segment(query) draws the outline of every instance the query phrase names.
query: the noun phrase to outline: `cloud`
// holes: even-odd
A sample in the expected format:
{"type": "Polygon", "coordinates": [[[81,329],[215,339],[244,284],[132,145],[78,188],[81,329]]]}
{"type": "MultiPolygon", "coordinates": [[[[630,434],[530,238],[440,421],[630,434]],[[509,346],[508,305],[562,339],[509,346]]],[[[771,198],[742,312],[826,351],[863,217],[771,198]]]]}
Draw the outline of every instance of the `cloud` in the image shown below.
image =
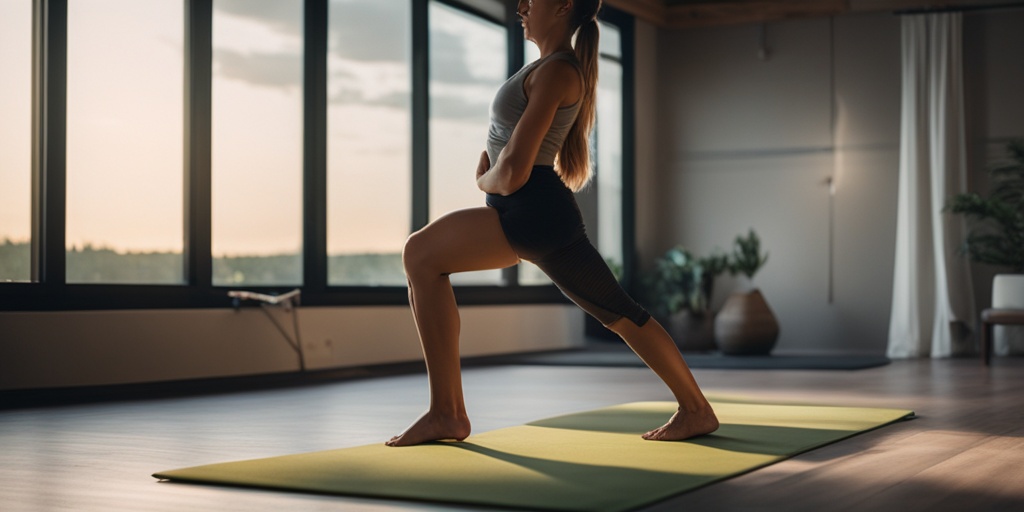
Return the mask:
{"type": "Polygon", "coordinates": [[[451,95],[446,95],[442,96],[434,96],[431,100],[430,111],[431,117],[450,120],[470,120],[475,121],[486,120],[489,112],[489,105],[485,102],[477,102],[468,100],[463,97],[451,95]]]}
{"type": "MultiPolygon", "coordinates": [[[[486,102],[472,101],[462,96],[449,94],[442,95],[436,94],[430,99],[431,118],[458,121],[476,121],[485,120],[488,113],[489,106],[486,102]]],[[[331,91],[328,102],[338,105],[352,105],[371,106],[404,110],[411,108],[411,95],[407,92],[396,92],[375,97],[368,97],[362,88],[350,86],[344,86],[331,91]]]]}
{"type": "MultiPolygon", "coordinates": [[[[411,60],[411,3],[407,1],[385,0],[336,0],[330,3],[328,43],[331,57],[363,64],[405,64],[411,60]]],[[[214,69],[218,76],[241,81],[257,86],[293,90],[301,88],[303,63],[300,55],[288,53],[259,52],[245,53],[227,49],[217,49],[214,53],[214,69]]],[[[466,37],[456,32],[433,27],[430,31],[430,82],[437,84],[467,85],[482,84],[493,85],[493,81],[474,75],[466,59],[468,51],[466,37]]],[[[217,0],[214,4],[218,11],[260,23],[282,34],[301,36],[301,23],[295,24],[296,5],[293,1],[269,0],[217,0]]],[[[331,89],[328,100],[332,104],[355,104],[407,110],[412,102],[408,92],[397,91],[380,95],[367,95],[373,84],[361,81],[355,73],[341,69],[332,72],[332,82],[341,85],[331,89]]],[[[431,100],[432,117],[454,120],[479,119],[487,113],[488,104],[448,92],[435,92],[431,100]]]]}
{"type": "Polygon", "coordinates": [[[411,54],[411,2],[391,0],[349,0],[332,2],[329,14],[329,48],[332,54],[348,60],[379,62],[406,62],[411,54]]]}
{"type": "Polygon", "coordinates": [[[243,81],[255,85],[289,90],[301,88],[302,80],[302,61],[299,55],[288,53],[259,53],[245,54],[231,50],[219,49],[214,51],[213,60],[215,73],[226,78],[243,81]]]}
{"type": "Polygon", "coordinates": [[[409,93],[397,92],[371,98],[364,94],[362,89],[351,87],[343,87],[331,93],[329,101],[334,104],[357,104],[365,106],[373,106],[405,110],[411,108],[411,97],[409,93]]]}
{"type": "Polygon", "coordinates": [[[430,76],[432,81],[455,84],[490,83],[490,81],[481,79],[473,75],[466,61],[466,55],[465,40],[458,35],[450,32],[438,30],[432,30],[430,34],[430,76]]]}
{"type": "MultiPolygon", "coordinates": [[[[343,59],[364,62],[404,63],[411,60],[411,3],[392,0],[351,0],[331,3],[329,47],[332,55],[343,59]]],[[[479,78],[473,74],[466,60],[467,49],[465,39],[460,34],[432,27],[429,34],[431,79],[448,83],[487,83],[486,79],[479,78]]]]}
{"type": "MultiPolygon", "coordinates": [[[[302,2],[297,0],[288,1],[280,0],[217,0],[213,2],[215,10],[242,18],[263,23],[279,33],[301,37],[302,33],[302,2]]],[[[381,3],[391,3],[389,0],[381,3]]]]}

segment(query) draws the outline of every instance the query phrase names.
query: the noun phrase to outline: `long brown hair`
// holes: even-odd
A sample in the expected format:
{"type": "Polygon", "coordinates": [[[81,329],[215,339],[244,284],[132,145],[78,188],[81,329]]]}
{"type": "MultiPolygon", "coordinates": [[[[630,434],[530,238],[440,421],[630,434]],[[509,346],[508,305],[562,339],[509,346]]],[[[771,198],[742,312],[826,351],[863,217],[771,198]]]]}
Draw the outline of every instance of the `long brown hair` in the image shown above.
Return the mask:
{"type": "Polygon", "coordinates": [[[580,64],[583,81],[583,92],[577,117],[558,153],[555,167],[564,183],[573,191],[577,191],[585,187],[591,178],[590,137],[595,118],[599,52],[599,30],[597,20],[597,14],[601,6],[601,0],[574,0],[571,27],[577,33],[574,47],[576,58],[580,64]]]}

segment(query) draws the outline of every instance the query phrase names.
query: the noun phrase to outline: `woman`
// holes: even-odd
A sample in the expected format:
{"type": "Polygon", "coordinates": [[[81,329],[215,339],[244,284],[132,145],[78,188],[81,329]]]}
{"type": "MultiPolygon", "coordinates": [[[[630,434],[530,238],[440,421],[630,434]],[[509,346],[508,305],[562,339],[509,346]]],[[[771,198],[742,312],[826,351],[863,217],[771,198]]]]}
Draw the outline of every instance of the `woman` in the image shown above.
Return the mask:
{"type": "Polygon", "coordinates": [[[620,337],[666,382],[680,406],[666,424],[643,435],[650,440],[680,440],[716,431],[719,422],[668,333],[623,291],[585,234],[582,219],[571,192],[583,187],[590,178],[588,141],[594,118],[598,52],[598,26],[596,20],[601,0],[520,0],[518,7],[526,39],[536,43],[542,58],[525,66],[502,86],[492,104],[487,144],[476,173],[478,187],[487,194],[487,206],[450,212],[409,237],[403,253],[411,304],[426,362],[430,392],[430,408],[403,433],[386,442],[390,446],[412,445],[435,440],[464,440],[472,430],[464,405],[458,344],[460,321],[449,277],[450,273],[510,267],[525,259],[535,263],[570,298],[620,337]],[[577,33],[576,48],[572,46],[572,36],[577,33]]]}

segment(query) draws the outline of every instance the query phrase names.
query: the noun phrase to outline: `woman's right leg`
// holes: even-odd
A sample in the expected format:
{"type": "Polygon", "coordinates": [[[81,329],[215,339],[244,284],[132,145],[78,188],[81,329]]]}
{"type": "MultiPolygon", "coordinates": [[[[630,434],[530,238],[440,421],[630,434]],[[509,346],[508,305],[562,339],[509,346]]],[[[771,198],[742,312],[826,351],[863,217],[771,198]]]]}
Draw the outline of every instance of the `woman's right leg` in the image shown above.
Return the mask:
{"type": "Polygon", "coordinates": [[[667,385],[675,397],[679,406],[677,411],[665,425],[647,432],[643,437],[649,440],[681,440],[713,432],[719,428],[719,422],[711,406],[706,399],[674,341],[656,319],[650,318],[640,327],[629,318],[623,317],[605,326],[620,336],[627,344],[667,385]]]}
{"type": "Polygon", "coordinates": [[[502,230],[496,210],[488,206],[455,211],[440,218],[409,237],[402,255],[409,284],[409,297],[427,368],[430,391],[430,408],[404,432],[385,443],[391,446],[404,446],[442,439],[463,439],[469,435],[470,426],[463,398],[459,351],[460,318],[449,278],[450,273],[503,268],[515,265],[519,260],[502,230]]]}
{"type": "Polygon", "coordinates": [[[622,289],[597,250],[584,239],[537,263],[567,296],[623,339],[637,354],[668,386],[675,396],[679,405],[677,413],[663,426],[646,433],[643,438],[654,440],[679,440],[709,433],[718,428],[718,421],[673,340],[660,324],[654,319],[622,289]]]}

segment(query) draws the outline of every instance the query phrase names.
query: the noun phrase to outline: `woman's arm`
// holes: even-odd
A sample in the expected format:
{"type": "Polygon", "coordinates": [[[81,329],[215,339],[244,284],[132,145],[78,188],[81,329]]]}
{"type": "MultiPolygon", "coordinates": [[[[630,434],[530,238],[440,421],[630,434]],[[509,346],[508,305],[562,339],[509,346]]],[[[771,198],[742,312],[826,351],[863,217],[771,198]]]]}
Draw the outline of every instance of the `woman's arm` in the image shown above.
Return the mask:
{"type": "Polygon", "coordinates": [[[557,110],[563,103],[570,104],[574,102],[579,89],[579,74],[572,64],[558,59],[539,66],[529,77],[531,84],[527,105],[507,144],[488,171],[478,176],[477,183],[479,188],[486,193],[508,195],[516,191],[526,183],[544,138],[550,128],[557,110]],[[564,101],[571,97],[572,101],[564,101]]]}

